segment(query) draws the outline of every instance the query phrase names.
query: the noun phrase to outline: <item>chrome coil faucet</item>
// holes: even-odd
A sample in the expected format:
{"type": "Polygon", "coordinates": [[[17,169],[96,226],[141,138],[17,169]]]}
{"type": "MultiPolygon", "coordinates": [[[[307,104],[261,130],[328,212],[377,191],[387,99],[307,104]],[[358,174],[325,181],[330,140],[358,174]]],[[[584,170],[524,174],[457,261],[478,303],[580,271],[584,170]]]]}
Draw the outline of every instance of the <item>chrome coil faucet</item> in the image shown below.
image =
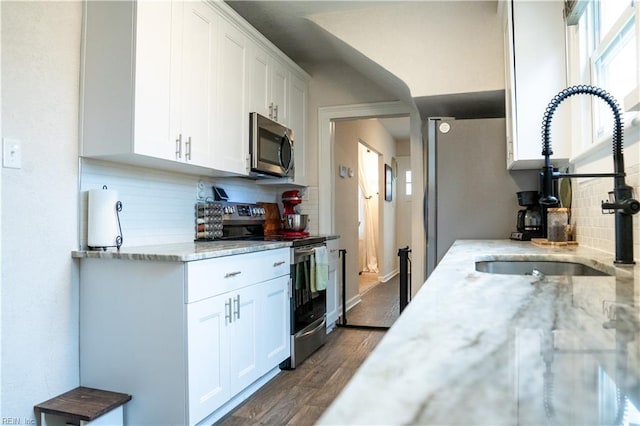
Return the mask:
{"type": "Polygon", "coordinates": [[[558,200],[552,193],[552,181],[561,177],[612,177],[614,181],[613,199],[608,202],[602,202],[601,207],[603,211],[615,211],[615,263],[624,264],[634,264],[633,247],[633,223],[632,216],[640,211],[640,203],[632,197],[632,187],[625,183],[625,177],[622,140],[623,142],[623,130],[622,115],[617,102],[609,93],[600,88],[587,85],[579,85],[567,88],[556,95],[549,104],[544,114],[542,128],[542,136],[544,163],[542,171],[542,195],[539,201],[543,208],[553,207],[559,204],[558,200]],[[612,139],[614,168],[614,173],[586,174],[577,174],[554,172],[550,157],[553,153],[551,146],[550,128],[553,115],[559,104],[567,98],[578,94],[586,94],[598,97],[606,102],[612,110],[614,117],[614,127],[612,139]]]}

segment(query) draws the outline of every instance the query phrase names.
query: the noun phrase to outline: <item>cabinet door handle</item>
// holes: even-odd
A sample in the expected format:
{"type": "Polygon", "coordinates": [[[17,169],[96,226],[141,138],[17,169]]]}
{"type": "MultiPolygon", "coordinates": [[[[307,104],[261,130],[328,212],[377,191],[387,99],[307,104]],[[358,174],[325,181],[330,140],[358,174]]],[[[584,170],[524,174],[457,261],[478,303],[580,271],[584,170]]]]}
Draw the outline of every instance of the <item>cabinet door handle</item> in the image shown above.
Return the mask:
{"type": "Polygon", "coordinates": [[[240,318],[240,295],[236,295],[238,296],[234,299],[235,310],[234,308],[234,315],[236,320],[239,320],[240,318]]]}
{"type": "Polygon", "coordinates": [[[182,136],[180,133],[178,137],[176,140],[176,149],[175,153],[176,155],[176,159],[181,159],[182,157],[182,136]]]}
{"type": "Polygon", "coordinates": [[[278,105],[275,105],[274,108],[274,120],[277,121],[278,121],[278,105]]]}
{"type": "Polygon", "coordinates": [[[282,265],[286,263],[285,261],[277,261],[279,262],[275,262],[273,265],[273,267],[277,267],[282,265]]]}
{"type": "Polygon", "coordinates": [[[274,115],[273,114],[274,104],[272,101],[269,105],[269,118],[273,119],[274,115]]]}
{"type": "Polygon", "coordinates": [[[226,301],[225,302],[225,318],[226,324],[230,324],[232,321],[232,313],[231,298],[230,298],[226,301]]]}
{"type": "Polygon", "coordinates": [[[191,150],[192,142],[191,137],[190,135],[187,139],[187,140],[185,143],[185,160],[191,161],[191,150]]]}
{"type": "Polygon", "coordinates": [[[233,272],[230,272],[225,274],[224,278],[229,278],[234,277],[242,273],[241,271],[237,271],[233,272]]]}

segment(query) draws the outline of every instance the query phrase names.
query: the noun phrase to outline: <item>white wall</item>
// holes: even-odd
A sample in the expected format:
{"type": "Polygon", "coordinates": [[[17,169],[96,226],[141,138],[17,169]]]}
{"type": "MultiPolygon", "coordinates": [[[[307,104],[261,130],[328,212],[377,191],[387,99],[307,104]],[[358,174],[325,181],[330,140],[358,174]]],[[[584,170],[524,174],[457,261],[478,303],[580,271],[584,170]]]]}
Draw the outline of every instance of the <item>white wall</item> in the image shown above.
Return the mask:
{"type": "Polygon", "coordinates": [[[3,417],[33,418],[33,405],[78,385],[78,272],[69,252],[77,247],[77,215],[78,189],[77,132],[81,14],[81,2],[0,2],[2,10],[2,128],[3,136],[22,140],[22,169],[2,169],[2,320],[2,380],[0,393],[3,417]]]}
{"type": "Polygon", "coordinates": [[[413,97],[504,89],[503,41],[502,26],[495,1],[415,1],[315,15],[309,17],[312,21],[362,53],[402,80],[409,88],[413,97]]]}

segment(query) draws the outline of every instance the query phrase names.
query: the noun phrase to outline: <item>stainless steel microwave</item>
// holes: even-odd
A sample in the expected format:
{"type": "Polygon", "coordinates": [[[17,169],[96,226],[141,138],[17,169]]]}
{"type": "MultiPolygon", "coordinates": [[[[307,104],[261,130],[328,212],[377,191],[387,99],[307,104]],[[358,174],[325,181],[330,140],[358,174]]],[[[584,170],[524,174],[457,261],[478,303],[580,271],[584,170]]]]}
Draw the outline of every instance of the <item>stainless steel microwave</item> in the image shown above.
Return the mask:
{"type": "Polygon", "coordinates": [[[274,121],[255,112],[250,114],[250,143],[251,175],[258,177],[266,177],[270,176],[279,177],[294,177],[294,132],[286,127],[274,121]]]}

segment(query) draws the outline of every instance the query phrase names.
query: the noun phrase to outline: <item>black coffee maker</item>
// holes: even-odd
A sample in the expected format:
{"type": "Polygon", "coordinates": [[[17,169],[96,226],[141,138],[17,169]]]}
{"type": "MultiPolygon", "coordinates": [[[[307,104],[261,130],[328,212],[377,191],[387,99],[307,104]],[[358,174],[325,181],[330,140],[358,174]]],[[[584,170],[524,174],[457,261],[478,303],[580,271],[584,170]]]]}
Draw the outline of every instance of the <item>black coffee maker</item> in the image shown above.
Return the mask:
{"type": "Polygon", "coordinates": [[[539,203],[540,194],[536,191],[521,191],[517,192],[518,204],[524,208],[519,210],[517,214],[517,221],[516,225],[517,231],[511,233],[510,239],[514,240],[529,241],[533,238],[539,238],[543,237],[542,214],[539,203]]]}

